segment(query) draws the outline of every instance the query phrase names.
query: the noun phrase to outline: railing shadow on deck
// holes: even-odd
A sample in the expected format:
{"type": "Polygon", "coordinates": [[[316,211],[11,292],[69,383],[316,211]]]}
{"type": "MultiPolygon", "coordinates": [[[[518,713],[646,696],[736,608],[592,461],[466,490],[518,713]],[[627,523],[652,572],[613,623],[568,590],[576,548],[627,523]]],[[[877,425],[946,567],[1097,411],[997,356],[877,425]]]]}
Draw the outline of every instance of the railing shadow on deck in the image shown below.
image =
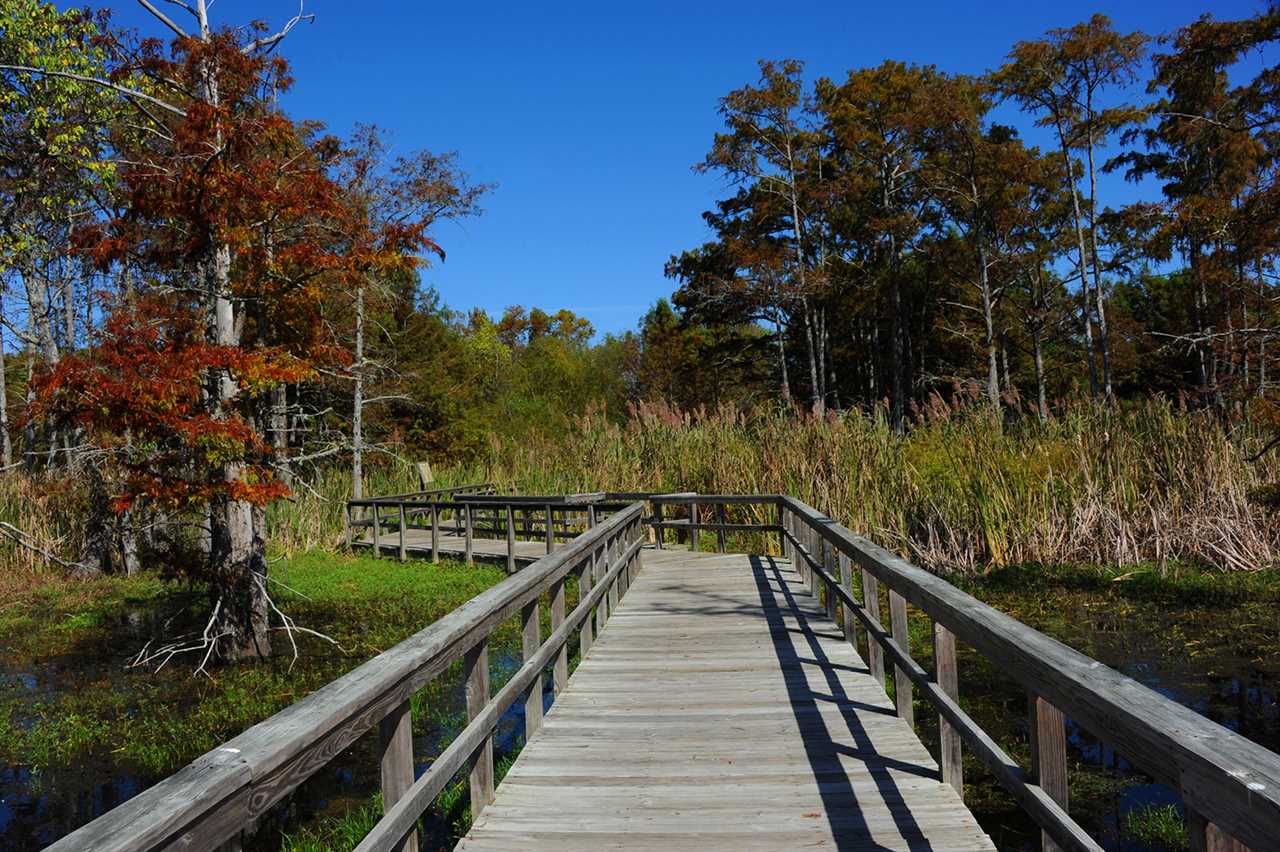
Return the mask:
{"type": "MultiPolygon", "coordinates": [[[[912,852],[941,852],[929,841],[906,806],[906,802],[888,768],[939,780],[937,770],[881,756],[855,711],[889,713],[893,711],[854,701],[847,693],[833,663],[824,652],[812,622],[773,558],[751,557],[750,564],[760,599],[761,610],[767,620],[793,713],[800,729],[821,727],[825,737],[801,736],[837,850],[890,849],[876,842],[851,780],[840,759],[841,754],[856,758],[869,770],[881,800],[893,815],[895,827],[912,852]],[[857,747],[852,751],[832,736],[818,706],[819,698],[832,701],[857,747]],[[828,685],[828,695],[819,695],[809,685],[810,674],[816,669],[828,685]],[[811,651],[811,659],[796,654],[792,634],[798,634],[811,651]],[[789,627],[783,616],[793,615],[799,627],[789,627]]],[[[838,633],[827,638],[844,638],[838,633]]]]}
{"type": "Polygon", "coordinates": [[[912,722],[914,689],[932,704],[939,717],[939,760],[943,779],[962,791],[961,745],[967,746],[1042,829],[1044,848],[1102,852],[1097,842],[1068,814],[1067,763],[1065,725],[1067,717],[1117,750],[1145,773],[1178,793],[1185,804],[1190,848],[1196,852],[1241,852],[1274,849],[1280,833],[1280,756],[973,598],[940,578],[875,545],[797,499],[779,497],[784,552],[791,557],[814,595],[822,595],[827,615],[834,620],[841,609],[845,631],[865,639],[873,678],[893,677],[897,714],[912,722]],[[1031,753],[1030,772],[1013,760],[962,708],[956,659],[957,642],[967,644],[1027,690],[1031,753]],[[910,656],[908,603],[933,622],[934,670],[929,673],[910,656]],[[889,627],[882,625],[880,586],[888,590],[889,627]]]}

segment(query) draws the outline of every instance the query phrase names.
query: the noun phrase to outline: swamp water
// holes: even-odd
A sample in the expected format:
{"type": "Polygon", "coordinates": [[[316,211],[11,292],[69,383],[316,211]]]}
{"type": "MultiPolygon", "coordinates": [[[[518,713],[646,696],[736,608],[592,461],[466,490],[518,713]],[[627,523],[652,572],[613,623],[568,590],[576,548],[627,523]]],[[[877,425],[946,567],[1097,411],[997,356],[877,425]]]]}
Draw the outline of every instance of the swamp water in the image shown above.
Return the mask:
{"type": "MultiPolygon", "coordinates": [[[[1273,607],[1195,606],[1158,600],[1133,601],[1102,588],[988,589],[980,585],[970,589],[979,597],[1221,724],[1273,750],[1280,751],[1280,653],[1273,607]]],[[[151,773],[88,747],[79,757],[41,771],[0,764],[0,849],[36,850],[143,790],[168,773],[151,773]]],[[[1137,773],[1119,754],[1069,721],[1068,743],[1072,765],[1070,812],[1110,850],[1145,852],[1183,848],[1177,835],[1179,804],[1174,793],[1137,773]]],[[[282,835],[367,804],[379,785],[375,735],[367,735],[322,770],[264,819],[246,849],[280,849],[282,835]]],[[[962,698],[973,717],[1025,765],[1027,736],[1025,696],[1017,686],[962,648],[960,662],[962,698]]],[[[38,699],[86,682],[98,683],[119,660],[90,659],[83,652],[20,665],[0,661],[0,700],[38,699]]],[[[966,800],[1001,850],[1037,850],[1039,831],[970,758],[966,762],[966,800]]],[[[419,775],[463,726],[465,705],[460,675],[452,670],[427,697],[425,720],[415,724],[415,753],[421,756],[419,775]]],[[[423,824],[425,850],[450,849],[456,839],[463,806],[456,801],[429,814],[423,824]]],[[[503,717],[495,742],[495,762],[515,753],[523,739],[523,703],[518,701],[503,717]]],[[[519,667],[518,653],[496,648],[490,653],[494,688],[519,667]]],[[[936,723],[923,705],[916,706],[925,743],[936,742],[936,723]]],[[[121,622],[121,634],[148,635],[152,623],[136,615],[121,622]]],[[[550,706],[549,683],[543,699],[550,706]]]]}

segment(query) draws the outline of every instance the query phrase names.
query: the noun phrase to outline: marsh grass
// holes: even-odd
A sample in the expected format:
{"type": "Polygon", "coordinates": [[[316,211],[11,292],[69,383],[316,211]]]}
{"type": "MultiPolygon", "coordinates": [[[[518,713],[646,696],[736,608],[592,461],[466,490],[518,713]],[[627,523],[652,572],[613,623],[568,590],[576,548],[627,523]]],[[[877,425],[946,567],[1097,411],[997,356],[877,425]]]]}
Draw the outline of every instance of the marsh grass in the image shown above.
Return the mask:
{"type": "MultiPolygon", "coordinates": [[[[636,406],[622,422],[590,412],[555,432],[492,436],[484,453],[463,463],[434,462],[439,486],[491,480],[502,490],[529,494],[593,491],[697,491],[705,493],[787,493],[804,500],[855,530],[936,570],[971,574],[1006,565],[1069,565],[1152,566],[1162,572],[1179,565],[1249,571],[1280,564],[1280,522],[1250,496],[1280,481],[1280,452],[1250,461],[1271,436],[1247,422],[1231,423],[1157,398],[1115,409],[1081,402],[1066,406],[1048,421],[1013,411],[997,422],[980,399],[963,391],[916,409],[911,429],[900,437],[879,410],[814,417],[767,409],[681,412],[659,403],[636,406]]],[[[343,537],[343,510],[351,489],[348,469],[336,466],[301,472],[293,495],[267,510],[269,550],[274,559],[337,546],[343,537]]],[[[66,558],[78,552],[82,495],[65,477],[12,474],[0,478],[0,518],[28,532],[33,540],[66,558]]],[[[0,538],[0,591],[60,572],[31,552],[0,538]]],[[[376,496],[419,488],[412,464],[385,455],[370,459],[364,493],[376,496]]],[[[732,521],[766,521],[763,509],[734,507],[732,521]]],[[[756,550],[765,543],[742,536],[756,550]]]]}
{"type": "Polygon", "coordinates": [[[1268,436],[1247,423],[1228,425],[1208,413],[1183,411],[1165,400],[1152,400],[1119,409],[1077,403],[1045,423],[1027,414],[995,421],[982,403],[961,393],[950,404],[939,399],[917,412],[914,427],[899,437],[880,412],[804,417],[767,410],[682,413],[661,405],[640,405],[623,424],[595,416],[581,418],[561,434],[514,442],[495,439],[485,460],[451,471],[454,478],[484,478],[520,491],[557,493],[588,490],[788,493],[828,513],[851,528],[936,570],[972,574],[1007,565],[1067,565],[1152,566],[1162,572],[1179,565],[1252,571],[1280,563],[1280,523],[1249,494],[1280,477],[1275,453],[1251,463],[1268,436]]]}
{"type": "Polygon", "coordinates": [[[1124,837],[1144,843],[1154,849],[1178,852],[1189,848],[1187,827],[1182,813],[1176,805],[1137,807],[1124,815],[1122,826],[1124,837]]]}

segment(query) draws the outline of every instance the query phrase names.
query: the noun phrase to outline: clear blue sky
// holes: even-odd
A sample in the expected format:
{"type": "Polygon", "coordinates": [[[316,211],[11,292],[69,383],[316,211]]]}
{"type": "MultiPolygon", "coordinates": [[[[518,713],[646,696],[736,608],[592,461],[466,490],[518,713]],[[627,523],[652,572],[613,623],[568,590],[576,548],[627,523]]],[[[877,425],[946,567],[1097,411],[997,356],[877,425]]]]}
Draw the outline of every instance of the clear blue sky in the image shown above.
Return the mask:
{"type": "MultiPolygon", "coordinates": [[[[1245,17],[1263,6],[1254,0],[1077,3],[1011,2],[839,2],[527,3],[307,0],[316,23],[297,28],[282,47],[298,78],[286,106],[294,117],[316,119],[343,135],[357,122],[375,123],[391,132],[396,147],[459,151],[461,165],[478,181],[497,183],[480,218],[442,226],[437,235],[449,258],[424,273],[452,308],[479,306],[495,314],[511,304],[571,309],[589,318],[601,333],[629,329],[648,306],[673,288],[661,273],[668,256],[707,239],[700,215],[725,189],[716,177],[692,173],[720,125],[715,108],[719,96],[756,78],[756,59],[793,57],[806,61],[808,75],[837,77],[888,58],[932,64],[954,72],[980,72],[999,64],[1013,43],[1103,12],[1125,31],[1166,32],[1209,11],[1217,18],[1245,17]]],[[[237,24],[257,17],[278,25],[297,9],[292,0],[217,0],[212,13],[218,24],[237,24]]],[[[117,21],[165,36],[135,3],[111,2],[117,21]]],[[[1103,186],[1104,204],[1124,203],[1140,191],[1113,177],[1103,186]]],[[[1028,119],[1010,110],[1002,118],[1039,143],[1028,119]]],[[[173,5],[158,2],[171,15],[186,14],[173,5]]]]}

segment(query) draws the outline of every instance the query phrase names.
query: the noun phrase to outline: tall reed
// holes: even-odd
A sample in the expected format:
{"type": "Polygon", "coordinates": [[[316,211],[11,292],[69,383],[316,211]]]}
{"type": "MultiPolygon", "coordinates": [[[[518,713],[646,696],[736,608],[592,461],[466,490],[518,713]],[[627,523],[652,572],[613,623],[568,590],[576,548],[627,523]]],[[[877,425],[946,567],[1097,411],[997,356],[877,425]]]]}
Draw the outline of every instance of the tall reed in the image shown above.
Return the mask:
{"type": "Polygon", "coordinates": [[[1161,399],[1117,409],[1080,403],[1044,423],[1029,414],[996,421],[981,402],[961,393],[950,402],[935,397],[905,436],[896,435],[881,413],[799,417],[774,411],[679,412],[660,404],[639,406],[623,425],[595,416],[581,418],[568,431],[532,442],[493,441],[483,465],[469,473],[531,491],[638,490],[791,494],[827,512],[851,528],[934,569],[973,572],[990,565],[1096,563],[1120,566],[1185,562],[1226,569],[1255,570],[1280,564],[1280,525],[1272,514],[1249,499],[1250,491],[1280,477],[1274,456],[1250,461],[1268,437],[1246,423],[1228,427],[1211,414],[1183,411],[1161,399]]]}
{"type": "MultiPolygon", "coordinates": [[[[980,399],[961,393],[920,408],[906,436],[896,435],[881,411],[810,417],[766,409],[681,412],[660,403],[636,406],[621,424],[594,413],[578,418],[562,431],[515,438],[492,437],[484,455],[465,464],[436,466],[439,486],[491,480],[504,490],[529,494],[613,490],[791,494],[830,514],[852,529],[935,570],[973,572],[1004,564],[1198,565],[1233,570],[1256,570],[1280,565],[1280,524],[1272,513],[1248,497],[1255,488],[1280,481],[1279,451],[1251,462],[1270,436],[1246,423],[1227,425],[1209,413],[1187,412],[1159,398],[1117,409],[1079,402],[1046,422],[1026,413],[995,420],[980,399]]],[[[338,545],[343,535],[343,510],[351,489],[348,469],[334,466],[298,481],[293,496],[268,510],[268,533],[273,557],[338,545]]],[[[24,530],[32,541],[67,558],[78,553],[82,494],[66,479],[10,474],[0,478],[0,519],[24,530]]],[[[385,457],[368,466],[365,493],[380,496],[419,488],[413,465],[385,457]]],[[[36,553],[0,539],[0,573],[10,578],[53,572],[36,553]]]]}

